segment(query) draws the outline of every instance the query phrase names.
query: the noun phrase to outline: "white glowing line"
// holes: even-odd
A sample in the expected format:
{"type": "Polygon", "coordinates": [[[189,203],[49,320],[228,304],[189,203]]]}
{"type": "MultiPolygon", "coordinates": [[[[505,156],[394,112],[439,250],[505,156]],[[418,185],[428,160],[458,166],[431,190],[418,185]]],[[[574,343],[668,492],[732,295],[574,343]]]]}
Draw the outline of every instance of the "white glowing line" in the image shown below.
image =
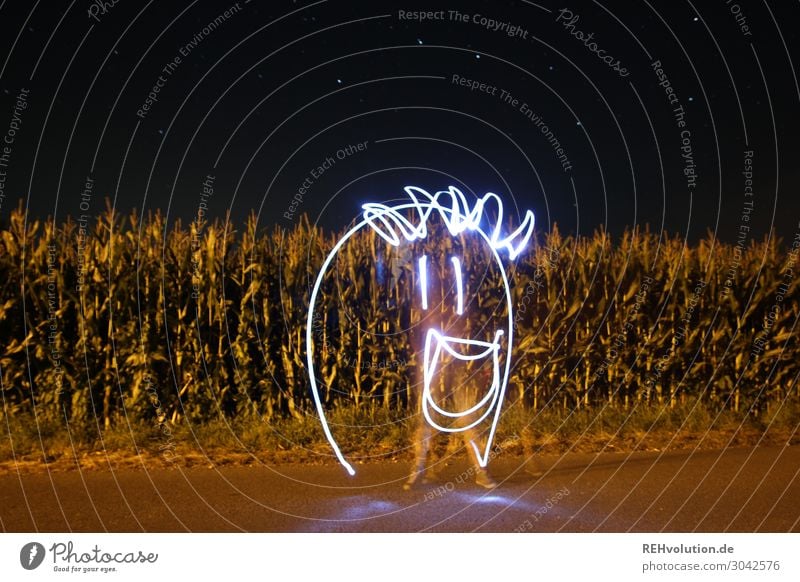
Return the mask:
{"type": "Polygon", "coordinates": [[[462,278],[461,265],[459,259],[456,257],[452,257],[451,259],[453,263],[456,276],[457,294],[458,294],[457,303],[457,314],[459,315],[463,314],[463,293],[462,278]]]}
{"type": "Polygon", "coordinates": [[[482,232],[492,250],[506,250],[513,261],[527,244],[532,234],[535,222],[533,212],[527,211],[519,227],[508,236],[501,238],[501,233],[503,218],[503,205],[499,197],[493,193],[487,193],[471,208],[463,193],[452,185],[447,191],[440,191],[433,195],[418,187],[408,186],[404,189],[413,202],[393,206],[377,203],[367,203],[362,205],[364,218],[373,230],[393,246],[398,246],[401,240],[401,236],[410,242],[427,236],[427,221],[433,211],[437,211],[451,234],[455,236],[467,230],[482,232]],[[487,203],[494,204],[497,214],[496,218],[488,218],[495,221],[490,235],[484,232],[480,225],[487,203]],[[399,211],[405,209],[416,209],[420,221],[416,226],[399,211]],[[449,197],[450,206],[443,206],[438,199],[449,197]],[[427,201],[419,200],[427,197],[427,201]]]}
{"type": "Polygon", "coordinates": [[[323,276],[336,254],[346,241],[358,230],[367,223],[366,219],[347,232],[334,247],[326,259],[321,268],[310,297],[306,328],[306,341],[307,361],[312,394],[320,419],[324,433],[340,463],[344,466],[350,475],[354,475],[355,471],[344,457],[328,426],[316,381],[313,362],[313,340],[312,336],[314,307],[323,276]]]}
{"type": "Polygon", "coordinates": [[[427,293],[427,255],[423,255],[418,261],[419,267],[420,284],[422,300],[422,306],[424,310],[428,310],[427,293]]]}
{"type": "Polygon", "coordinates": [[[423,393],[423,412],[426,419],[434,428],[444,432],[461,432],[474,427],[488,417],[491,413],[498,398],[499,378],[499,338],[503,334],[503,330],[496,331],[494,342],[489,342],[444,336],[434,329],[429,329],[426,338],[424,352],[423,393]],[[443,409],[436,404],[431,391],[431,382],[435,375],[436,368],[442,348],[457,360],[468,361],[478,360],[491,354],[493,361],[493,379],[490,387],[485,396],[468,410],[452,412],[443,409]],[[462,418],[472,414],[486,406],[486,411],[476,420],[467,426],[452,428],[441,425],[432,419],[428,408],[433,408],[437,413],[452,418],[462,418]],[[466,346],[477,346],[485,348],[483,352],[472,355],[461,354],[452,348],[450,344],[460,344],[466,346]],[[431,357],[431,341],[436,341],[436,346],[431,357]]]}
{"type": "MultiPolygon", "coordinates": [[[[454,429],[439,426],[429,417],[428,404],[437,411],[435,402],[424,400],[423,411],[428,422],[446,432],[453,432],[467,430],[486,418],[494,408],[494,415],[484,451],[482,455],[477,445],[471,441],[480,467],[486,466],[496,430],[509,377],[513,339],[513,312],[509,281],[497,251],[506,251],[512,261],[520,254],[531,237],[534,226],[534,214],[527,210],[521,225],[507,237],[500,238],[503,214],[502,201],[493,193],[486,193],[471,210],[464,194],[454,187],[432,195],[420,188],[408,186],[404,189],[413,202],[391,206],[377,203],[363,204],[363,220],[348,231],[333,248],[323,263],[311,293],[306,331],[307,361],[312,394],[324,433],[338,459],[351,476],[356,472],[344,457],[328,426],[317,385],[313,362],[313,311],[324,274],[335,256],[349,238],[364,226],[369,225],[376,233],[393,246],[398,246],[403,238],[409,242],[427,237],[427,221],[432,212],[437,211],[453,237],[467,230],[473,231],[485,240],[491,249],[503,280],[508,312],[508,339],[506,363],[502,379],[499,381],[499,337],[504,331],[498,330],[493,343],[442,336],[433,330],[429,330],[426,346],[437,335],[437,359],[442,347],[457,359],[470,359],[454,352],[448,344],[459,343],[486,347],[484,354],[491,352],[494,359],[495,377],[487,395],[480,403],[484,404],[490,400],[487,410],[477,422],[465,427],[454,429]],[[495,203],[497,214],[494,227],[489,234],[480,227],[486,203],[495,203]],[[400,212],[408,209],[417,210],[419,222],[416,226],[400,212]],[[450,207],[442,206],[438,199],[449,196],[450,207]],[[416,195],[428,200],[423,202],[416,195]]],[[[435,367],[435,358],[432,367],[426,362],[432,378],[435,367]]],[[[442,411],[445,416],[454,414],[461,416],[467,413],[449,413],[442,411]]]]}

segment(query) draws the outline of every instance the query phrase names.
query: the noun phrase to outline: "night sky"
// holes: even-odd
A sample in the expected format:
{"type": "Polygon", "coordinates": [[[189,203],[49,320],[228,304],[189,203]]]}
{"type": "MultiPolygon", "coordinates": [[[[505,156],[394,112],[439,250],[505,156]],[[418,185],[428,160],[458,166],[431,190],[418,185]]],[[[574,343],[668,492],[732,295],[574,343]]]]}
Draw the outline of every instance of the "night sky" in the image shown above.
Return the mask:
{"type": "Polygon", "coordinates": [[[615,235],[635,224],[696,239],[710,231],[731,242],[746,223],[749,237],[758,240],[771,233],[791,239],[800,221],[799,170],[798,3],[773,1],[653,2],[460,2],[452,4],[376,2],[130,2],[23,2],[0,2],[0,134],[0,225],[22,197],[31,217],[96,215],[104,209],[106,196],[121,212],[163,210],[172,219],[193,220],[204,203],[211,218],[230,214],[237,224],[254,210],[262,226],[293,226],[304,211],[326,228],[342,229],[356,217],[363,202],[396,200],[408,183],[434,191],[453,185],[476,195],[495,191],[518,213],[533,209],[539,234],[553,228],[587,235],[602,225],[615,235]]]}

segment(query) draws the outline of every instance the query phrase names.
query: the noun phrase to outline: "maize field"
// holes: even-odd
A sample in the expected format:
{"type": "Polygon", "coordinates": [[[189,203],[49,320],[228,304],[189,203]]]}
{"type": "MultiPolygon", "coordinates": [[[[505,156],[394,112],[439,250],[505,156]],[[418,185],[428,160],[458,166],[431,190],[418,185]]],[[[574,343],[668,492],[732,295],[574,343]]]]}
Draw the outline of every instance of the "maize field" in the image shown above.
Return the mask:
{"type": "MultiPolygon", "coordinates": [[[[315,414],[307,379],[305,337],[311,285],[338,235],[320,230],[304,217],[290,228],[259,228],[253,216],[238,230],[228,222],[169,224],[161,214],[121,216],[110,209],[90,223],[30,219],[18,208],[7,217],[0,231],[0,374],[4,415],[33,414],[39,423],[99,431],[129,421],[192,423],[253,417],[267,421],[315,414]]],[[[513,364],[506,400],[536,411],[544,408],[585,409],[655,404],[669,408],[693,398],[716,410],[748,410],[755,416],[797,401],[800,354],[796,325],[799,311],[798,240],[765,240],[738,247],[708,237],[695,244],[634,228],[615,239],[600,230],[591,236],[561,236],[556,227],[508,266],[513,296],[514,335],[513,364]]],[[[408,368],[420,365],[404,333],[421,316],[413,306],[414,274],[412,267],[389,265],[387,244],[367,228],[337,258],[336,275],[322,284],[312,332],[318,347],[319,375],[325,407],[378,407],[401,411],[411,407],[408,368]]],[[[490,297],[470,306],[470,317],[480,320],[499,307],[490,297]]],[[[476,259],[470,277],[487,276],[476,259]]],[[[465,239],[463,251],[468,258],[472,241],[465,239]]]]}

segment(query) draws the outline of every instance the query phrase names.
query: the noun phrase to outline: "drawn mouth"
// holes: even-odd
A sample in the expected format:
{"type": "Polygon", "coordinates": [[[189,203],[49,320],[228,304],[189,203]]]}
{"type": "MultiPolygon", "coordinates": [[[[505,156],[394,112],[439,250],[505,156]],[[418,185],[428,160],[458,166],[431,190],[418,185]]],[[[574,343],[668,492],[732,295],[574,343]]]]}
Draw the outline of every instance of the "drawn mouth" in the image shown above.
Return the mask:
{"type": "Polygon", "coordinates": [[[423,376],[423,412],[427,421],[436,429],[446,432],[458,432],[470,429],[482,422],[492,411],[498,399],[500,384],[500,368],[499,361],[500,345],[499,341],[503,331],[498,329],[492,342],[459,338],[443,335],[435,329],[430,329],[427,333],[424,347],[423,376]],[[492,380],[484,395],[473,405],[464,410],[449,411],[443,408],[435,401],[431,389],[432,384],[443,361],[448,355],[454,360],[465,362],[480,362],[491,357],[492,369],[492,380]],[[443,426],[432,418],[432,411],[453,421],[474,415],[484,409],[477,419],[467,424],[455,423],[455,426],[443,426]]]}

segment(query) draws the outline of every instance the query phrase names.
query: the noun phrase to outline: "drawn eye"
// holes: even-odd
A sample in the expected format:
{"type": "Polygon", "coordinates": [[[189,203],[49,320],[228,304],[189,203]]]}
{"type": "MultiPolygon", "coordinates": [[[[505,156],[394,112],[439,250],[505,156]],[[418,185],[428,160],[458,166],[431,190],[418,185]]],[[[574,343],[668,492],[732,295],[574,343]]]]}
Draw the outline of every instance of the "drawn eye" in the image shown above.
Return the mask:
{"type": "Polygon", "coordinates": [[[419,274],[420,288],[422,299],[422,306],[424,310],[428,310],[427,293],[427,255],[423,255],[418,261],[419,267],[419,274]]]}
{"type": "Polygon", "coordinates": [[[463,289],[461,265],[460,260],[456,257],[452,257],[451,260],[453,264],[456,279],[457,297],[457,314],[459,315],[463,314],[463,289]]]}

